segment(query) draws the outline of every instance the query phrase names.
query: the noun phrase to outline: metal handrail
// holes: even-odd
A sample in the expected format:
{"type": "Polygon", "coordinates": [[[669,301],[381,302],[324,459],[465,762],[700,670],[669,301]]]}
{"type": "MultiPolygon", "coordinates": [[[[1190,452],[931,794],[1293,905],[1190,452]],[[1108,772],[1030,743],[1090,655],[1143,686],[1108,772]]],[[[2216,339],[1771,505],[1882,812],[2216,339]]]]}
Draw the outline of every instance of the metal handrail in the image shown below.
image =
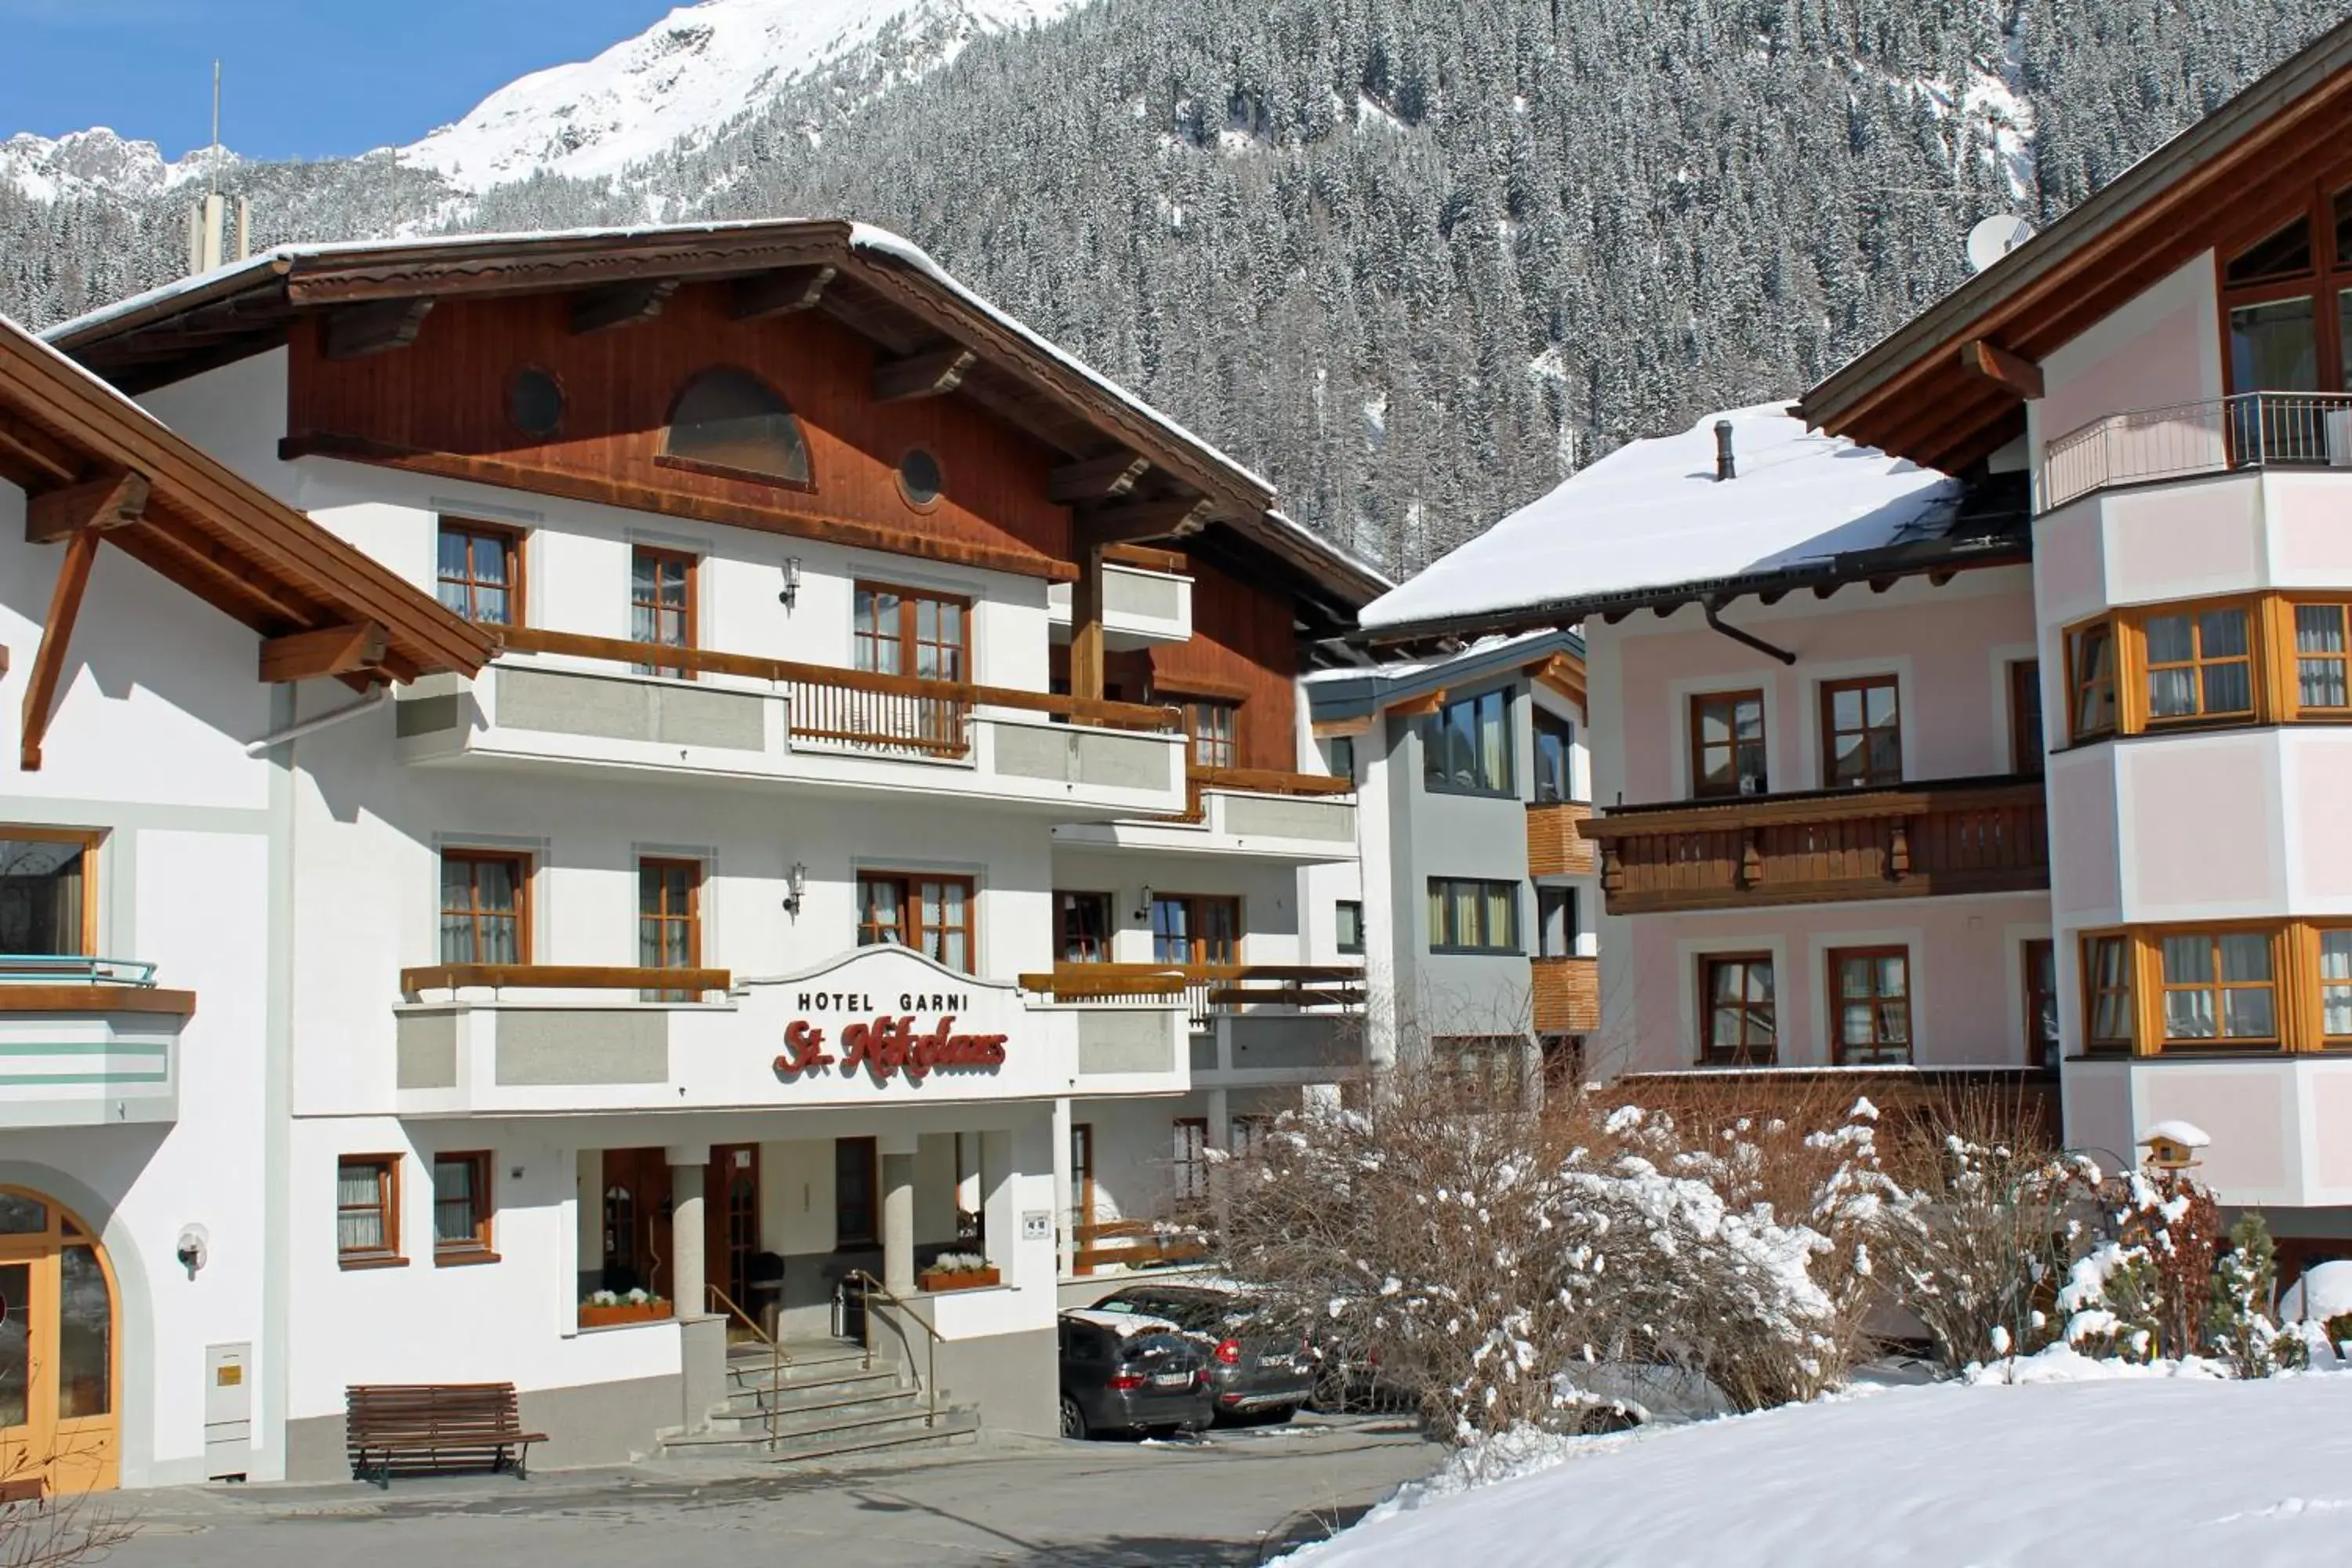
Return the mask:
{"type": "Polygon", "coordinates": [[[0,954],[0,984],[74,983],[153,988],[154,963],[83,955],[31,954],[0,954]]]}
{"type": "Polygon", "coordinates": [[[2271,467],[2352,467],[2352,394],[2309,392],[2252,392],[2226,397],[2113,414],[2089,422],[2045,444],[2036,510],[2046,511],[2114,485],[2271,467]]]}
{"type": "Polygon", "coordinates": [[[845,1284],[860,1284],[868,1300],[861,1316],[865,1354],[865,1370],[872,1371],[874,1352],[873,1320],[869,1300],[876,1295],[900,1309],[903,1316],[911,1319],[927,1333],[927,1361],[924,1385],[927,1404],[926,1428],[936,1427],[938,1414],[938,1390],[936,1372],[936,1350],[943,1338],[935,1326],[914,1311],[912,1305],[865,1269],[853,1268],[843,1277],[845,1284]]]}
{"type": "Polygon", "coordinates": [[[767,1331],[716,1284],[706,1281],[705,1288],[709,1300],[717,1302],[726,1313],[740,1322],[771,1351],[771,1381],[760,1402],[765,1433],[765,1448],[772,1454],[777,1439],[774,1401],[782,1394],[781,1373],[789,1359],[782,1350],[780,1342],[767,1331]]]}

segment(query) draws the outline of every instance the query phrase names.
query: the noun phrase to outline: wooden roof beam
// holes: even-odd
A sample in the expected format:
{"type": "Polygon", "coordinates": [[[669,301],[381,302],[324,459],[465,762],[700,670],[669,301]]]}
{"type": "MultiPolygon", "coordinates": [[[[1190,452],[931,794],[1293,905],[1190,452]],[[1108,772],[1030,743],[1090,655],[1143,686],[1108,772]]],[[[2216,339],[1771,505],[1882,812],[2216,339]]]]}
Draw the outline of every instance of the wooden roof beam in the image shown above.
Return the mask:
{"type": "Polygon", "coordinates": [[[48,483],[71,483],[80,473],[79,461],[68,447],[37,427],[0,412],[0,464],[48,483]]]}
{"type": "Polygon", "coordinates": [[[1048,479],[1048,498],[1059,504],[1092,504],[1128,495],[1150,468],[1150,459],[1123,449],[1104,456],[1082,459],[1055,467],[1048,479]]]}
{"type": "Polygon", "coordinates": [[[822,303],[826,288],[837,275],[837,268],[829,265],[784,268],[736,280],[732,290],[731,313],[737,321],[750,321],[768,319],[813,310],[822,303]]]}
{"type": "Polygon", "coordinates": [[[126,531],[119,537],[125,551],[257,630],[272,631],[289,626],[310,627],[324,617],[279,595],[275,585],[257,580],[256,570],[226,547],[178,522],[151,511],[138,528],[126,531]]]}
{"type": "Polygon", "coordinates": [[[1081,550],[1099,549],[1108,545],[1185,538],[1205,528],[1212,503],[1205,495],[1128,502],[1091,509],[1082,514],[1076,530],[1076,541],[1081,550]]]}
{"type": "Polygon", "coordinates": [[[349,361],[413,345],[436,301],[428,296],[373,301],[336,310],[325,316],[321,350],[328,360],[349,361]]]}
{"type": "Polygon", "coordinates": [[[26,508],[26,542],[41,545],[68,542],[84,531],[102,531],[132,524],[142,520],[150,498],[151,485],[146,477],[131,470],[120,470],[75,485],[33,494],[26,508]]]}
{"type": "Polygon", "coordinates": [[[1959,357],[1964,369],[2021,399],[2037,400],[2044,396],[2044,376],[2039,365],[1985,339],[1976,339],[1962,343],[1959,357]]]}
{"type": "Polygon", "coordinates": [[[979,361],[976,352],[960,343],[953,343],[901,358],[878,362],[874,372],[873,398],[879,403],[899,402],[941,395],[955,390],[979,361]]]}
{"type": "Polygon", "coordinates": [[[586,290],[573,300],[571,315],[571,330],[574,335],[587,335],[640,324],[656,319],[682,280],[677,277],[631,280],[586,290]]]}
{"type": "Polygon", "coordinates": [[[270,637],[262,643],[259,653],[259,679],[266,683],[287,682],[330,676],[349,675],[379,668],[385,662],[389,638],[384,627],[373,622],[362,622],[270,637]]]}
{"type": "Polygon", "coordinates": [[[20,740],[20,768],[26,772],[38,771],[42,764],[43,747],[67,652],[83,599],[100,538],[100,530],[84,527],[68,539],[41,637],[23,699],[20,740]]]}

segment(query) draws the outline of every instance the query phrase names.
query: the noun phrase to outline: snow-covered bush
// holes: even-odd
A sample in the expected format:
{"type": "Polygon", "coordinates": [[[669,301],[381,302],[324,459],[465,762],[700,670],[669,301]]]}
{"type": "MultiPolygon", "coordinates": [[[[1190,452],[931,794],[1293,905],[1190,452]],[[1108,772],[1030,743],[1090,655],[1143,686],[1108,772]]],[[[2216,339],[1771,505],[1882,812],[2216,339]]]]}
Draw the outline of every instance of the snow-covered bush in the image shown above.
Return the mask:
{"type": "Polygon", "coordinates": [[[2210,1194],[2184,1171],[2130,1171],[2109,1184],[2105,1191],[2111,1237],[2075,1262],[2057,1304],[2068,1314],[2065,1341],[2085,1353],[2143,1361],[2195,1357],[2205,1351],[2204,1322],[2214,1292],[2213,1276],[2220,1228],[2218,1207],[2210,1194]]]}
{"type": "Polygon", "coordinates": [[[2230,1229],[2231,1250],[2214,1265],[2205,1331],[2215,1348],[2242,1378],[2253,1378],[2307,1364],[2311,1351],[2303,1336],[2284,1332],[2270,1313],[2276,1279],[2274,1247],[2261,1214],[2249,1210],[2230,1229]]]}

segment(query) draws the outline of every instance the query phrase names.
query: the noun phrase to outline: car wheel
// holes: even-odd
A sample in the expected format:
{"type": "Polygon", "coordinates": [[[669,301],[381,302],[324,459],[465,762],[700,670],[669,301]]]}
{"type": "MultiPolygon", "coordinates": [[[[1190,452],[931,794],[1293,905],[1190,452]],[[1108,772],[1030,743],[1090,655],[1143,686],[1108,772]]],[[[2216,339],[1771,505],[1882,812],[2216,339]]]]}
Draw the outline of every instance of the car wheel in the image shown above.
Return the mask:
{"type": "Polygon", "coordinates": [[[1066,1438],[1084,1439],[1089,1436],[1089,1428],[1083,1412],[1074,1398],[1066,1394],[1061,1397],[1059,1421],[1061,1436],[1066,1438]]]}

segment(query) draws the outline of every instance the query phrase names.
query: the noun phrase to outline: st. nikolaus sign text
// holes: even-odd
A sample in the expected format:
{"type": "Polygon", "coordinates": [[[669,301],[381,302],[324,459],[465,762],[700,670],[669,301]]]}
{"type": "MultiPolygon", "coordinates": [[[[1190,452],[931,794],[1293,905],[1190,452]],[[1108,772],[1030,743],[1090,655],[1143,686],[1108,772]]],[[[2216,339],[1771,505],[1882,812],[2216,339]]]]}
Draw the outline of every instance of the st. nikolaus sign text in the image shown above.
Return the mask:
{"type": "Polygon", "coordinates": [[[903,1072],[909,1082],[920,1083],[933,1072],[985,1072],[1003,1067],[1006,1058],[1005,1034],[957,1032],[957,1018],[971,1006],[968,993],[899,993],[894,999],[863,992],[801,991],[795,996],[794,1016],[783,1032],[783,1051],[775,1058],[774,1070],[780,1079],[799,1079],[836,1066],[845,1078],[866,1069],[883,1084],[903,1072]],[[834,1047],[836,1018],[850,1020],[837,1025],[838,1052],[834,1047]],[[886,1010],[887,1002],[896,1001],[896,1011],[886,1010]]]}

